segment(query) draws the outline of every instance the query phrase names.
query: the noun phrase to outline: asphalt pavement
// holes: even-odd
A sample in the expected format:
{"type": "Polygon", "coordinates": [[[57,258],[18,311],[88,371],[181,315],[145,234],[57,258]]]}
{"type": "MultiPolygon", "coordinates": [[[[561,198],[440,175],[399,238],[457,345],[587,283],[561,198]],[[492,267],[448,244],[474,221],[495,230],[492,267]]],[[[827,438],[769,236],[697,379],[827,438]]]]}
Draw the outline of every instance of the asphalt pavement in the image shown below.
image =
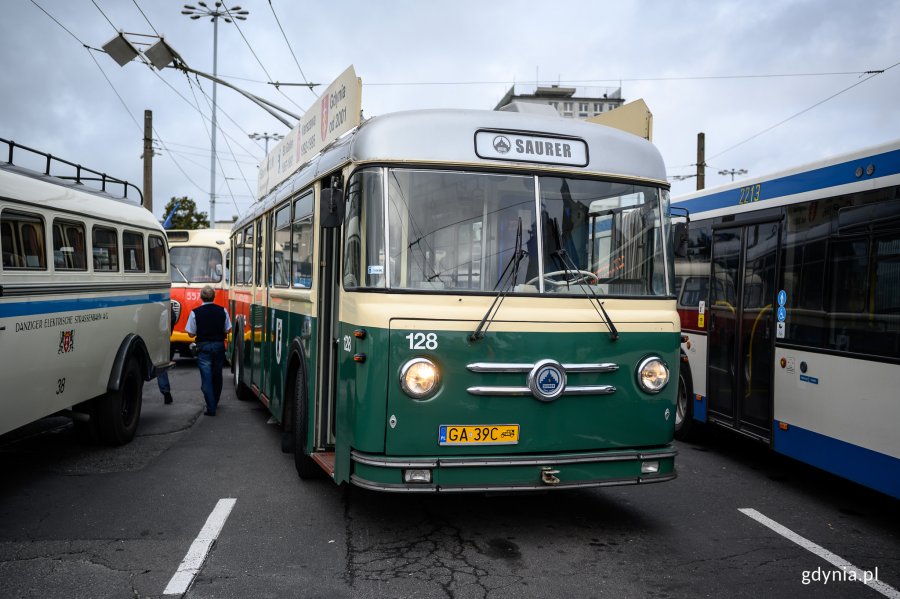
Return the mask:
{"type": "Polygon", "coordinates": [[[224,598],[267,597],[576,598],[603,597],[900,597],[900,502],[771,453],[757,444],[714,431],[698,443],[678,443],[677,480],[660,484],[535,494],[417,496],[385,494],[338,486],[328,479],[299,481],[290,455],[280,452],[280,431],[261,404],[236,400],[228,375],[217,417],[205,417],[195,363],[181,359],[170,377],[176,403],[165,406],[154,382],[145,385],[141,426],[133,443],[121,448],[79,446],[66,419],[49,419],[0,440],[0,597],[155,597],[224,598]],[[202,543],[207,544],[185,593],[163,594],[202,543]],[[835,567],[828,556],[837,556],[863,573],[877,570],[879,587],[847,579],[848,566],[835,567]],[[213,537],[210,526],[223,499],[232,506],[213,537]],[[779,532],[755,519],[756,513],[785,528],[779,532]]]}

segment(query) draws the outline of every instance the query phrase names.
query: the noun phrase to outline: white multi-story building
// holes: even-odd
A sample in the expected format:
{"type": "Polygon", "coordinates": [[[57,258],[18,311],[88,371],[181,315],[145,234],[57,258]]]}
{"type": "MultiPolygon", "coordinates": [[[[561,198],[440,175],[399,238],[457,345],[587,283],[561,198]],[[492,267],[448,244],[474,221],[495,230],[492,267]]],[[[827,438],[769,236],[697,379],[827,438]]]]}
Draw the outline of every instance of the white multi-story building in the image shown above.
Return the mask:
{"type": "Polygon", "coordinates": [[[513,102],[520,102],[553,106],[561,117],[583,120],[608,112],[624,104],[620,88],[599,88],[561,87],[557,85],[544,86],[532,84],[514,84],[494,108],[498,110],[513,102]]]}

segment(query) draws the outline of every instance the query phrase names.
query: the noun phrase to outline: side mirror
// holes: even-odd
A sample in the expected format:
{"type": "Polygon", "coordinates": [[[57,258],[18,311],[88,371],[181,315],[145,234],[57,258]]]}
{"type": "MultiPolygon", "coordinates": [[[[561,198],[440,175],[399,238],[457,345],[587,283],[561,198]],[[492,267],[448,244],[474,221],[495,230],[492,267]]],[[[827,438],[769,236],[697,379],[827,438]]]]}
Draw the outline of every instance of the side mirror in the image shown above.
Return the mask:
{"type": "Polygon", "coordinates": [[[342,225],[345,215],[345,206],[342,188],[322,188],[320,192],[320,226],[323,228],[337,228],[342,225]]]}
{"type": "Polygon", "coordinates": [[[673,224],[674,246],[674,252],[676,257],[683,258],[687,256],[688,248],[688,227],[687,223],[682,222],[673,224]]]}

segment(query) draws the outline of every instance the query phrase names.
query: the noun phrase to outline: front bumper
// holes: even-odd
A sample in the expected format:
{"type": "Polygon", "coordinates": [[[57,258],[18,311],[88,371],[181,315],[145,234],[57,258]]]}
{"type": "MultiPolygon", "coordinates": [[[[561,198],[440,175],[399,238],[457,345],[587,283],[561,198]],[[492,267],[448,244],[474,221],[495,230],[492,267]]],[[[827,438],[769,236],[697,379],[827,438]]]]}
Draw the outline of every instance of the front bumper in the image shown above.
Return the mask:
{"type": "Polygon", "coordinates": [[[617,450],[563,454],[492,456],[418,457],[388,457],[352,451],[353,472],[350,478],[352,484],[372,490],[391,492],[458,492],[525,491],[569,489],[662,482],[674,479],[677,475],[674,466],[675,449],[669,445],[659,448],[636,450],[617,450]],[[404,483],[404,473],[406,469],[431,470],[431,483],[404,483]],[[644,462],[657,462],[658,470],[652,474],[641,473],[644,462]]]}

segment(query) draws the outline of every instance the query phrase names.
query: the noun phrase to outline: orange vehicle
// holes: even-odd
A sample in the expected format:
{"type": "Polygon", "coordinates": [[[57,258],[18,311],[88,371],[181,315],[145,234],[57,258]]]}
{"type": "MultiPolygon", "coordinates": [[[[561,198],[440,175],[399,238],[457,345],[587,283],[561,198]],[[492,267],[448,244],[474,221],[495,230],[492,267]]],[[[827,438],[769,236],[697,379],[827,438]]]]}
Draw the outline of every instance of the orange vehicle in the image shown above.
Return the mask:
{"type": "Polygon", "coordinates": [[[199,229],[197,230],[167,230],[167,234],[170,252],[171,276],[171,302],[176,321],[172,331],[170,349],[172,357],[177,352],[183,357],[191,357],[190,346],[194,339],[185,332],[185,326],[191,311],[201,304],[200,291],[205,285],[212,285],[216,290],[215,303],[227,308],[228,298],[228,268],[229,256],[228,245],[229,231],[217,229],[199,229]]]}

